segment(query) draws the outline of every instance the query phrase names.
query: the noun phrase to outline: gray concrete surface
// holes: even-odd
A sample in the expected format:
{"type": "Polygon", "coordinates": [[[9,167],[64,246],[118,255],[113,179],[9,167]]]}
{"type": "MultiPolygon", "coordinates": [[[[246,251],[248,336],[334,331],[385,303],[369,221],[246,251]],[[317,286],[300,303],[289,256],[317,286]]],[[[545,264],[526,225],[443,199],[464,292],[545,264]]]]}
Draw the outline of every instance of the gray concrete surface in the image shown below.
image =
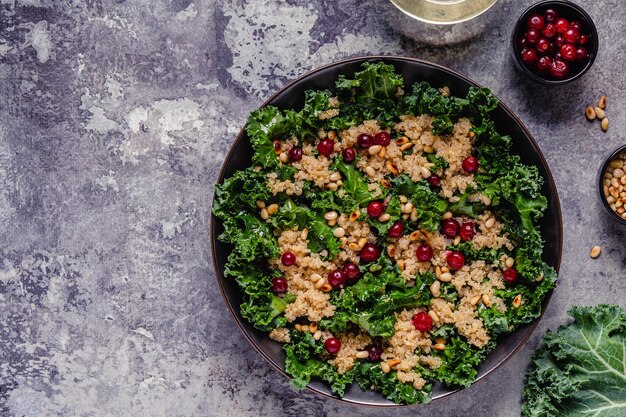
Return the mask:
{"type": "Polygon", "coordinates": [[[399,416],[518,417],[524,371],[530,355],[544,331],[564,322],[569,305],[613,302],[626,305],[624,230],[609,222],[596,197],[595,174],[605,155],[626,141],[625,59],[626,7],[621,0],[583,2],[600,27],[601,49],[594,68],[579,82],[560,88],[544,88],[523,79],[511,67],[508,48],[513,21],[531,1],[501,0],[496,7],[496,19],[481,36],[456,46],[436,47],[419,44],[399,35],[379,11],[385,0],[240,0],[106,1],[0,0],[0,357],[0,416],[399,416]],[[382,53],[420,57],[451,67],[488,86],[521,117],[539,142],[555,175],[563,207],[566,240],[560,282],[546,316],[526,347],[490,378],[446,400],[417,408],[379,411],[329,401],[308,392],[298,393],[249,346],[226,311],[215,281],[209,253],[208,222],[214,183],[225,154],[248,114],[276,89],[312,68],[348,56],[382,53]],[[604,93],[608,96],[609,133],[584,121],[583,108],[604,93]],[[600,259],[589,260],[588,250],[597,243],[604,247],[600,259]]]}

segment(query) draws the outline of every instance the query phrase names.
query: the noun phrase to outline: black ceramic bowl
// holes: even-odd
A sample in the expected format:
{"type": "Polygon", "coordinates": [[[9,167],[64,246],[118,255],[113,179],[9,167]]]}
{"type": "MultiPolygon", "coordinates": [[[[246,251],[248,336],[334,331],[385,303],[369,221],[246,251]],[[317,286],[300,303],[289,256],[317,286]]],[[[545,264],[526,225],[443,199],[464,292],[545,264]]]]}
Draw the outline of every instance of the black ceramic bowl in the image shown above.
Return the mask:
{"type": "MultiPolygon", "coordinates": [[[[286,86],[265,102],[263,106],[270,104],[282,109],[301,109],[304,101],[304,91],[311,89],[334,89],[334,83],[340,74],[344,74],[349,78],[360,69],[363,62],[383,61],[394,66],[403,75],[406,86],[424,80],[437,87],[448,86],[453,95],[464,97],[470,86],[478,86],[475,82],[442,66],[411,58],[378,56],[372,57],[355,58],[325,66],[308,73],[286,86]]],[[[542,191],[548,200],[548,209],[540,224],[542,234],[546,242],[544,253],[544,260],[559,271],[562,246],[562,219],[557,191],[547,163],[531,135],[518,118],[502,103],[492,114],[497,127],[501,133],[510,135],[513,139],[513,151],[521,156],[524,163],[536,165],[545,179],[542,191]]],[[[212,215],[211,220],[211,232],[212,254],[217,281],[228,307],[240,329],[256,350],[284,375],[284,355],[280,344],[273,341],[265,334],[254,329],[240,314],[241,293],[235,281],[224,278],[224,266],[232,247],[217,240],[217,236],[224,231],[221,222],[212,215]]],[[[526,341],[538,323],[538,319],[531,324],[520,328],[515,332],[499,338],[497,347],[478,368],[478,381],[491,373],[513,355],[526,341]]],[[[252,149],[244,128],[238,135],[227,156],[218,180],[219,184],[236,172],[251,166],[252,149]]],[[[347,402],[372,406],[394,406],[396,405],[373,391],[362,392],[356,385],[348,389],[343,399],[347,402]]],[[[313,381],[308,387],[313,391],[331,398],[335,398],[328,386],[319,381],[313,381]]],[[[435,384],[432,395],[435,400],[445,397],[457,391],[435,384]]],[[[550,299],[549,294],[543,302],[544,311],[550,299]]]]}
{"type": "Polygon", "coordinates": [[[579,78],[587,72],[593,64],[597,55],[598,49],[598,35],[596,27],[593,21],[587,12],[581,7],[567,0],[545,0],[534,4],[524,11],[524,12],[517,21],[512,36],[512,48],[514,61],[518,69],[527,76],[537,82],[549,85],[562,85],[573,81],[579,78]],[[521,47],[519,41],[524,35],[527,25],[527,21],[530,16],[536,13],[543,15],[543,12],[549,8],[556,10],[559,16],[565,18],[569,21],[575,20],[580,21],[586,33],[591,35],[589,42],[586,46],[589,56],[587,60],[579,63],[577,62],[571,63],[569,75],[564,78],[560,79],[553,78],[549,73],[545,74],[541,74],[528,67],[520,58],[521,47]]]}
{"type": "Polygon", "coordinates": [[[610,163],[620,154],[626,151],[626,144],[617,149],[607,158],[600,171],[598,177],[599,192],[599,196],[603,206],[612,218],[623,225],[626,225],[626,220],[613,210],[612,209],[604,194],[604,177],[605,173],[609,167],[610,163]]]}

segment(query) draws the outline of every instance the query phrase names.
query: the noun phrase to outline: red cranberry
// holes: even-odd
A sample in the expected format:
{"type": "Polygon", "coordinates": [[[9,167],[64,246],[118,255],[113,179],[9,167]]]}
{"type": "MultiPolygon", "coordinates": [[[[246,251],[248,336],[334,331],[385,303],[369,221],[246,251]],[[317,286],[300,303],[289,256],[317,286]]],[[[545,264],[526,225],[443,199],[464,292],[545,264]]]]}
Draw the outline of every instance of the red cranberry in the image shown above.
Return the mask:
{"type": "Polygon", "coordinates": [[[577,43],[580,37],[580,33],[578,29],[575,29],[570,27],[563,33],[563,37],[565,41],[570,43],[575,44],[577,43]]]}
{"type": "Polygon", "coordinates": [[[544,54],[547,53],[550,48],[550,42],[545,38],[540,38],[538,42],[537,41],[536,49],[540,54],[544,54]]]}
{"type": "Polygon", "coordinates": [[[366,263],[377,261],[376,260],[380,257],[381,253],[381,248],[372,243],[365,244],[360,253],[360,260],[366,263]]]}
{"type": "Polygon", "coordinates": [[[285,252],[281,255],[281,261],[284,266],[289,266],[293,265],[296,261],[296,257],[294,253],[289,251],[285,252]]]}
{"type": "Polygon", "coordinates": [[[351,163],[355,160],[356,156],[356,151],[352,148],[346,148],[342,150],[342,155],[343,161],[347,163],[351,163]]]}
{"type": "Polygon", "coordinates": [[[349,262],[343,266],[342,271],[343,274],[347,283],[352,283],[357,282],[360,276],[360,271],[358,267],[355,263],[349,262]]]}
{"type": "Polygon", "coordinates": [[[530,64],[534,63],[537,59],[537,54],[534,49],[526,48],[521,51],[520,55],[522,60],[526,63],[530,64]]]}
{"type": "Polygon", "coordinates": [[[334,142],[327,138],[320,141],[317,146],[317,149],[320,154],[327,157],[330,157],[334,149],[334,142]]]}
{"type": "Polygon", "coordinates": [[[476,232],[475,230],[475,226],[473,222],[464,222],[461,226],[461,231],[460,229],[459,236],[460,236],[462,241],[467,241],[471,240],[474,236],[476,232]]]}
{"type": "Polygon", "coordinates": [[[558,17],[556,10],[552,9],[547,9],[544,13],[544,20],[547,22],[551,22],[551,23],[556,21],[558,17]]]}
{"type": "Polygon", "coordinates": [[[419,246],[418,246],[416,250],[416,255],[417,259],[421,262],[426,262],[431,260],[433,255],[433,250],[431,246],[427,244],[423,244],[419,246]]]}
{"type": "Polygon", "coordinates": [[[459,222],[454,219],[446,219],[441,222],[441,231],[443,235],[451,239],[457,236],[459,232],[460,228],[460,226],[459,222]]]}
{"type": "Polygon", "coordinates": [[[365,349],[369,354],[368,358],[366,359],[371,362],[375,362],[380,361],[383,351],[383,350],[382,346],[374,344],[365,347],[365,349]]]}
{"type": "Polygon", "coordinates": [[[391,138],[390,134],[387,132],[381,131],[374,136],[374,144],[384,146],[386,146],[390,144],[391,138]]]}
{"type": "Polygon", "coordinates": [[[431,176],[427,178],[427,182],[432,186],[434,187],[438,187],[440,185],[441,179],[438,175],[434,174],[431,175],[431,176]]]}
{"type": "Polygon", "coordinates": [[[528,41],[525,37],[522,37],[519,41],[518,43],[521,50],[522,49],[528,47],[530,47],[530,45],[528,41]]]}
{"type": "Polygon", "coordinates": [[[550,70],[550,66],[552,62],[551,58],[547,57],[548,56],[543,56],[538,59],[537,64],[537,68],[540,72],[544,73],[549,71],[550,70]]]}
{"type": "Polygon", "coordinates": [[[582,31],[582,25],[580,22],[573,20],[569,23],[569,27],[575,29],[579,31],[579,32],[582,31]]]}
{"type": "Polygon", "coordinates": [[[557,35],[554,42],[556,47],[559,48],[565,44],[565,40],[563,39],[562,35],[557,35]]]}
{"type": "Polygon", "coordinates": [[[567,19],[563,18],[558,18],[555,24],[557,29],[557,33],[562,34],[569,28],[569,23],[567,19]]]}
{"type": "Polygon", "coordinates": [[[477,158],[476,158],[472,156],[465,158],[462,163],[462,166],[466,173],[471,174],[476,172],[479,166],[479,162],[477,158]]]}
{"type": "Polygon", "coordinates": [[[432,319],[427,313],[423,312],[418,312],[420,313],[415,314],[412,319],[412,323],[416,329],[421,332],[429,332],[432,328],[432,319]]]}
{"type": "Polygon", "coordinates": [[[340,270],[335,270],[330,272],[329,273],[327,277],[328,281],[328,282],[333,288],[334,289],[339,289],[343,287],[345,283],[345,277],[342,271],[340,270]]]}
{"type": "Polygon", "coordinates": [[[398,220],[389,228],[388,232],[388,236],[392,238],[397,238],[401,237],[404,233],[405,229],[403,222],[398,220]]]}
{"type": "Polygon", "coordinates": [[[542,31],[543,36],[545,36],[547,38],[551,38],[555,37],[557,32],[556,27],[554,24],[550,23],[548,23],[544,28],[542,31]]]}
{"type": "Polygon", "coordinates": [[[528,41],[531,44],[535,44],[538,40],[540,35],[539,31],[538,31],[534,29],[530,29],[526,32],[525,37],[528,41]]]}
{"type": "Polygon", "coordinates": [[[282,147],[281,142],[279,140],[275,140],[273,143],[274,149],[276,152],[281,151],[282,147]]]}
{"type": "Polygon", "coordinates": [[[334,337],[333,337],[326,339],[325,343],[324,341],[325,348],[330,354],[335,355],[338,353],[341,348],[341,343],[339,339],[334,337]]]}
{"type": "Polygon", "coordinates": [[[508,268],[503,271],[503,277],[504,281],[510,284],[512,284],[517,281],[518,277],[518,272],[513,268],[508,268]]]}
{"type": "Polygon", "coordinates": [[[368,148],[374,144],[374,139],[371,135],[363,133],[363,134],[358,135],[357,139],[357,143],[359,147],[364,149],[368,148]]]}
{"type": "Polygon", "coordinates": [[[551,64],[550,68],[550,72],[553,77],[558,78],[562,78],[566,77],[569,73],[569,65],[565,62],[559,59],[555,58],[551,64]]]}
{"type": "Polygon", "coordinates": [[[302,158],[302,149],[294,146],[288,152],[288,156],[291,161],[296,162],[301,160],[302,158]]]}
{"type": "Polygon", "coordinates": [[[532,29],[539,30],[541,30],[544,26],[544,19],[541,15],[537,14],[534,14],[529,17],[527,21],[527,26],[532,29]]]}
{"type": "Polygon", "coordinates": [[[367,215],[373,218],[376,218],[380,217],[383,213],[385,208],[383,203],[379,201],[373,201],[368,204],[367,209],[367,215]]]}
{"type": "Polygon", "coordinates": [[[587,50],[583,47],[579,47],[576,51],[576,55],[578,60],[585,60],[588,58],[588,54],[587,50]]]}
{"type": "Polygon", "coordinates": [[[271,287],[273,292],[278,295],[284,294],[286,293],[288,288],[288,284],[286,279],[282,277],[277,277],[272,279],[272,287],[271,287]]]}
{"type": "Polygon", "coordinates": [[[589,39],[589,35],[581,35],[578,42],[580,46],[581,45],[584,45],[588,43],[589,39]]]}
{"type": "Polygon", "coordinates": [[[568,61],[572,61],[576,60],[577,56],[577,50],[575,46],[571,44],[566,44],[561,47],[560,51],[561,55],[564,59],[568,61]]]}
{"type": "Polygon", "coordinates": [[[460,252],[456,251],[453,251],[449,252],[446,258],[448,264],[450,268],[456,270],[461,269],[464,265],[465,260],[464,255],[460,252]]]}

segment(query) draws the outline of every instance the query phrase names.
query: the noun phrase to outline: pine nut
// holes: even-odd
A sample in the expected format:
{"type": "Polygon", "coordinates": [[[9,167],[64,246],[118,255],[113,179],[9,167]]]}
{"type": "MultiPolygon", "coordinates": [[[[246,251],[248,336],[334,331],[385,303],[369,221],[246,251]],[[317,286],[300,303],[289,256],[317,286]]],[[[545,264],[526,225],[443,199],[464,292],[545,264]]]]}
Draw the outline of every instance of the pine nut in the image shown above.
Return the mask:
{"type": "Polygon", "coordinates": [[[386,179],[382,179],[381,181],[381,185],[385,188],[390,189],[393,187],[391,183],[391,182],[386,179]]]}
{"type": "Polygon", "coordinates": [[[371,177],[375,176],[376,173],[373,167],[369,166],[368,165],[365,169],[366,174],[371,177]]]}
{"type": "Polygon", "coordinates": [[[611,184],[614,188],[618,188],[620,184],[618,179],[616,178],[612,178],[611,180],[611,184]]]}
{"type": "Polygon", "coordinates": [[[442,215],[442,219],[447,220],[447,219],[451,219],[453,217],[453,213],[449,211],[447,212],[446,212],[442,215]]]}
{"type": "Polygon", "coordinates": [[[481,298],[481,296],[479,295],[475,295],[477,296],[472,297],[470,301],[470,304],[473,306],[477,305],[481,298]]]}
{"type": "Polygon", "coordinates": [[[269,218],[269,214],[267,210],[268,209],[263,208],[260,213],[260,215],[263,220],[267,220],[269,218]]]}
{"type": "Polygon", "coordinates": [[[407,220],[409,220],[410,216],[410,214],[403,214],[402,217],[402,219],[406,221],[407,220]]]}
{"type": "Polygon", "coordinates": [[[444,351],[446,348],[445,344],[437,343],[432,347],[436,350],[440,351],[444,351]]]}
{"type": "Polygon", "coordinates": [[[381,145],[373,145],[368,148],[368,153],[373,156],[374,155],[378,154],[381,151],[382,147],[381,145]]]}
{"type": "Polygon", "coordinates": [[[486,195],[481,195],[480,198],[482,203],[487,206],[491,205],[491,198],[486,195]]]}
{"type": "Polygon", "coordinates": [[[401,360],[399,359],[394,359],[389,361],[386,363],[390,366],[388,367],[393,367],[401,363],[401,360]]]}
{"type": "Polygon", "coordinates": [[[304,228],[304,230],[303,228],[300,235],[301,239],[302,240],[306,240],[308,236],[308,232],[309,232],[308,228],[304,228]]]}
{"type": "Polygon", "coordinates": [[[431,175],[431,173],[429,169],[425,167],[421,167],[420,170],[420,172],[423,178],[429,178],[431,175]]]}
{"type": "Polygon", "coordinates": [[[378,154],[378,157],[383,158],[385,157],[387,152],[387,148],[386,147],[382,147],[382,148],[378,154]]]}
{"type": "Polygon", "coordinates": [[[256,204],[259,209],[262,209],[266,207],[266,203],[260,200],[259,200],[255,202],[257,203],[256,204]]]}
{"type": "Polygon", "coordinates": [[[318,326],[317,323],[313,322],[309,324],[309,332],[314,333],[318,330],[318,326]]]}
{"type": "Polygon", "coordinates": [[[396,250],[394,245],[390,245],[388,246],[387,247],[387,252],[388,256],[393,258],[396,250]]]}
{"type": "Polygon", "coordinates": [[[431,310],[428,313],[433,322],[438,323],[439,321],[439,317],[435,311],[431,310]]]}
{"type": "Polygon", "coordinates": [[[409,235],[409,237],[411,241],[415,241],[419,239],[421,235],[421,232],[418,230],[414,231],[409,235]]]}
{"type": "Polygon", "coordinates": [[[321,286],[321,290],[325,292],[328,292],[332,290],[332,286],[330,284],[326,283],[325,284],[321,286]]]}
{"type": "Polygon", "coordinates": [[[441,269],[438,265],[435,269],[435,274],[437,279],[439,279],[442,273],[441,269]]]}
{"type": "Polygon", "coordinates": [[[345,235],[345,229],[344,229],[341,227],[337,227],[337,228],[333,230],[333,235],[338,238],[344,237],[345,235]]]}
{"type": "Polygon", "coordinates": [[[613,168],[621,168],[623,165],[622,161],[617,158],[610,163],[610,167],[613,168]]]}
{"type": "Polygon", "coordinates": [[[389,366],[386,362],[381,362],[381,366],[380,364],[381,370],[385,373],[389,373],[391,370],[389,366]]]}
{"type": "Polygon", "coordinates": [[[360,212],[358,211],[354,211],[350,214],[349,219],[350,221],[354,221],[358,219],[360,215],[360,212]]]}
{"type": "Polygon", "coordinates": [[[271,215],[275,214],[278,210],[278,204],[271,204],[271,205],[267,207],[268,214],[271,215]]]}
{"type": "Polygon", "coordinates": [[[383,213],[378,219],[378,221],[382,222],[386,222],[390,220],[391,219],[391,215],[388,213],[383,213]]]}
{"type": "Polygon", "coordinates": [[[327,135],[329,139],[334,140],[336,137],[336,132],[331,130],[332,131],[329,131],[327,135]]]}
{"type": "Polygon", "coordinates": [[[387,170],[388,170],[392,173],[396,175],[399,174],[399,170],[398,169],[393,163],[389,162],[387,162],[386,165],[387,170]]]}
{"type": "Polygon", "coordinates": [[[298,323],[297,322],[294,326],[295,330],[300,331],[301,331],[301,325],[298,323]]]}
{"type": "Polygon", "coordinates": [[[434,150],[432,146],[428,145],[426,145],[425,147],[424,145],[423,151],[426,153],[434,153],[434,150]]]}
{"type": "Polygon", "coordinates": [[[619,178],[620,180],[622,176],[623,177],[625,173],[623,169],[621,168],[617,168],[612,172],[613,176],[619,178]]]}
{"type": "Polygon", "coordinates": [[[365,351],[358,351],[355,356],[359,359],[365,359],[369,357],[369,352],[365,351]]]}
{"type": "Polygon", "coordinates": [[[396,145],[401,146],[408,143],[409,141],[409,140],[406,136],[402,136],[395,140],[396,145]]]}
{"type": "Polygon", "coordinates": [[[412,202],[406,202],[406,204],[404,204],[401,211],[403,212],[401,213],[411,213],[413,210],[414,206],[412,202]]]}
{"type": "Polygon", "coordinates": [[[441,272],[443,273],[450,272],[449,268],[445,266],[442,266],[441,268],[441,272]]]}
{"type": "Polygon", "coordinates": [[[307,325],[302,325],[300,330],[304,332],[309,332],[309,326],[307,325]]]}
{"type": "Polygon", "coordinates": [[[606,96],[603,95],[600,99],[598,105],[599,108],[601,109],[605,109],[606,107],[606,100],[607,100],[606,96]]]}
{"type": "Polygon", "coordinates": [[[360,248],[357,243],[351,242],[353,243],[349,243],[348,248],[354,251],[359,251],[360,249],[360,248]]]}
{"type": "Polygon", "coordinates": [[[347,238],[345,237],[341,237],[340,240],[341,243],[340,248],[343,249],[345,248],[347,242],[347,238]]]}
{"type": "Polygon", "coordinates": [[[401,203],[403,203],[403,204],[408,202],[408,198],[404,195],[401,195],[399,198],[401,203]]]}
{"type": "Polygon", "coordinates": [[[358,242],[359,249],[362,249],[367,243],[367,238],[363,237],[364,238],[360,238],[358,242]]]}
{"type": "Polygon", "coordinates": [[[598,107],[595,107],[594,110],[597,118],[599,119],[603,119],[605,118],[605,114],[604,110],[598,107]]]}
{"type": "Polygon", "coordinates": [[[625,175],[620,178],[620,182],[622,185],[626,185],[626,175],[625,175]]]}
{"type": "Polygon", "coordinates": [[[282,163],[287,163],[289,160],[288,154],[285,152],[281,152],[279,156],[279,161],[282,163]]]}
{"type": "Polygon", "coordinates": [[[320,289],[326,284],[326,280],[323,278],[319,279],[314,285],[315,290],[316,289],[320,289]]]}
{"type": "Polygon", "coordinates": [[[453,241],[453,245],[457,246],[458,245],[459,245],[461,241],[461,237],[460,236],[456,236],[454,240],[453,241]]]}
{"type": "Polygon", "coordinates": [[[508,268],[512,268],[515,262],[515,261],[512,257],[508,257],[505,262],[505,266],[508,268]]]}
{"type": "Polygon", "coordinates": [[[443,272],[438,279],[443,282],[450,282],[452,279],[452,274],[448,272],[443,272]]]}
{"type": "Polygon", "coordinates": [[[597,245],[593,247],[590,252],[590,257],[595,259],[596,258],[600,256],[601,252],[601,247],[597,245]]]}
{"type": "Polygon", "coordinates": [[[485,226],[486,228],[490,228],[494,226],[495,224],[495,218],[491,217],[485,221],[485,226]]]}
{"type": "Polygon", "coordinates": [[[474,131],[470,131],[469,133],[469,137],[472,138],[476,137],[475,136],[475,132],[474,131]]]}
{"type": "Polygon", "coordinates": [[[484,305],[485,304],[488,308],[491,304],[491,300],[488,294],[483,294],[481,298],[484,305]]]}
{"type": "Polygon", "coordinates": [[[322,334],[321,330],[317,330],[313,335],[313,339],[317,341],[321,339],[322,334]]]}
{"type": "Polygon", "coordinates": [[[397,263],[398,267],[400,271],[404,271],[405,267],[405,262],[403,260],[399,260],[397,263]]]}
{"type": "Polygon", "coordinates": [[[337,183],[332,182],[327,185],[327,188],[333,191],[335,191],[339,188],[338,187],[337,183]]]}
{"type": "Polygon", "coordinates": [[[415,209],[411,212],[410,217],[411,221],[417,221],[418,219],[417,211],[415,209]]]}
{"type": "Polygon", "coordinates": [[[319,274],[315,273],[311,275],[311,281],[315,283],[324,278],[319,274]]]}
{"type": "Polygon", "coordinates": [[[588,120],[592,121],[593,120],[596,118],[596,112],[595,112],[593,107],[590,106],[586,108],[585,113],[586,116],[588,120]]]}
{"type": "Polygon", "coordinates": [[[439,297],[440,295],[440,281],[435,280],[430,286],[430,290],[431,294],[435,297],[439,297]]]}
{"type": "Polygon", "coordinates": [[[328,226],[333,227],[336,225],[337,221],[338,220],[335,219],[327,221],[328,226]]]}
{"type": "Polygon", "coordinates": [[[536,279],[534,280],[538,282],[543,280],[544,276],[544,272],[542,271],[536,278],[536,279]]]}
{"type": "Polygon", "coordinates": [[[328,221],[337,219],[338,215],[336,211],[330,211],[326,213],[325,212],[324,219],[328,221]]]}
{"type": "Polygon", "coordinates": [[[512,304],[514,308],[518,308],[521,306],[522,302],[522,296],[523,295],[519,294],[518,295],[517,294],[513,300],[512,304]]]}
{"type": "Polygon", "coordinates": [[[334,172],[330,175],[329,179],[332,181],[337,181],[342,179],[341,174],[338,172],[334,172]]]}
{"type": "Polygon", "coordinates": [[[335,184],[338,186],[336,187],[340,187],[342,184],[343,186],[343,184],[342,180],[337,180],[335,184]]]}
{"type": "Polygon", "coordinates": [[[601,129],[606,132],[608,130],[609,124],[608,118],[603,118],[601,124],[601,129]]]}
{"type": "Polygon", "coordinates": [[[414,145],[411,143],[407,143],[405,144],[401,146],[400,145],[400,150],[403,152],[411,148],[414,145]]]}

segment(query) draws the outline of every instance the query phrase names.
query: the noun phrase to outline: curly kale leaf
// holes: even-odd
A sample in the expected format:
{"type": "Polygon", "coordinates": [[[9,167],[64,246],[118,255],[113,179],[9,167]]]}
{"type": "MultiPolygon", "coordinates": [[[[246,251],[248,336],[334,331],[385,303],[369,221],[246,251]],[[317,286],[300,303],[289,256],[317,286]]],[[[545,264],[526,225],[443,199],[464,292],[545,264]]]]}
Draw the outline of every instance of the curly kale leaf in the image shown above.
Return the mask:
{"type": "Polygon", "coordinates": [[[238,171],[230,177],[225,179],[223,183],[216,186],[215,193],[215,200],[213,206],[213,211],[216,216],[223,219],[227,218],[243,210],[255,210],[257,200],[266,201],[270,196],[270,192],[266,186],[267,180],[266,175],[261,172],[254,172],[251,167],[242,171],[238,171]]]}
{"type": "Polygon", "coordinates": [[[560,327],[556,334],[548,331],[544,339],[542,347],[533,356],[526,378],[526,384],[523,395],[522,417],[582,417],[586,416],[607,417],[626,416],[626,310],[616,305],[603,304],[595,307],[573,307],[569,313],[574,319],[573,323],[560,327]]]}
{"type": "Polygon", "coordinates": [[[429,383],[420,390],[416,390],[411,383],[403,383],[397,379],[396,372],[384,373],[380,367],[380,363],[362,363],[356,375],[356,381],[363,391],[374,389],[379,391],[387,398],[399,404],[406,404],[427,403],[430,401],[432,393],[432,387],[429,383]]]}
{"type": "Polygon", "coordinates": [[[273,143],[273,139],[281,137],[287,133],[291,123],[283,114],[279,109],[273,106],[266,106],[251,113],[248,119],[246,130],[254,151],[253,158],[253,162],[267,168],[272,168],[278,166],[278,159],[274,150],[273,143]]]}
{"type": "Polygon", "coordinates": [[[482,362],[489,348],[479,349],[471,345],[459,336],[453,336],[447,341],[446,350],[433,354],[442,360],[441,366],[432,370],[424,368],[423,373],[425,377],[436,379],[449,386],[456,387],[468,387],[473,383],[476,377],[477,373],[476,367],[482,362]]]}
{"type": "Polygon", "coordinates": [[[437,156],[433,153],[430,154],[426,154],[426,158],[430,163],[434,164],[431,168],[432,173],[433,172],[439,172],[444,170],[448,168],[449,165],[447,161],[442,157],[437,156]]]}
{"type": "Polygon", "coordinates": [[[337,159],[330,168],[339,171],[343,174],[343,182],[341,189],[346,193],[342,200],[344,209],[343,211],[348,213],[361,206],[363,206],[368,203],[373,199],[372,194],[368,188],[368,181],[364,178],[362,173],[352,164],[347,164],[341,160],[337,159]]]}
{"type": "Polygon", "coordinates": [[[423,181],[415,183],[406,174],[393,178],[394,189],[399,193],[410,197],[418,216],[419,222],[419,228],[423,228],[432,231],[439,229],[441,216],[448,210],[448,201],[440,197],[430,189],[428,185],[423,181]]]}

